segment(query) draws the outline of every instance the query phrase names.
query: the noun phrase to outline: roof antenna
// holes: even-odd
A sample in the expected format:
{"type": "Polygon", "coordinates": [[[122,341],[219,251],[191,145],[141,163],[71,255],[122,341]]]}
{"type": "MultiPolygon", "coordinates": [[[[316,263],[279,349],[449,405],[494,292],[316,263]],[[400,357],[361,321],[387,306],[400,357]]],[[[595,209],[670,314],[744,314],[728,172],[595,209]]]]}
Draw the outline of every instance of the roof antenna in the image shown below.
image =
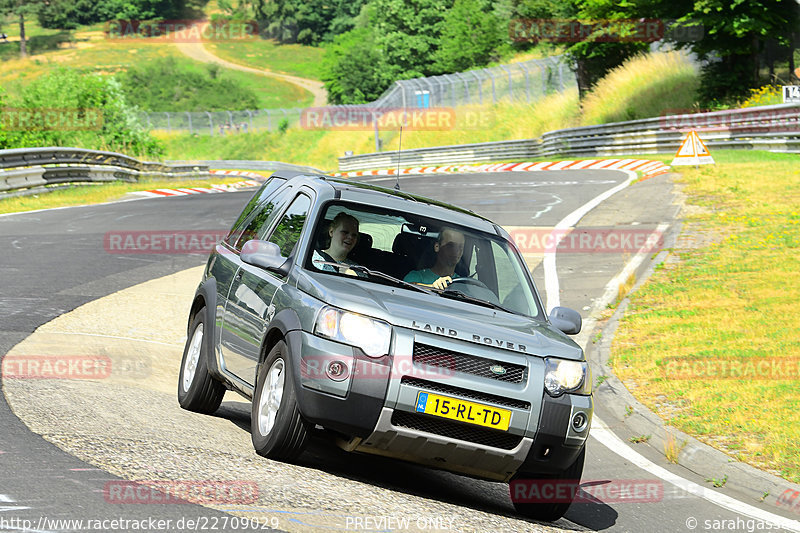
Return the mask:
{"type": "Polygon", "coordinates": [[[394,188],[399,191],[400,189],[399,177],[400,171],[400,157],[402,141],[402,137],[403,125],[401,121],[400,126],[399,142],[398,151],[398,161],[397,166],[396,183],[394,188]]]}

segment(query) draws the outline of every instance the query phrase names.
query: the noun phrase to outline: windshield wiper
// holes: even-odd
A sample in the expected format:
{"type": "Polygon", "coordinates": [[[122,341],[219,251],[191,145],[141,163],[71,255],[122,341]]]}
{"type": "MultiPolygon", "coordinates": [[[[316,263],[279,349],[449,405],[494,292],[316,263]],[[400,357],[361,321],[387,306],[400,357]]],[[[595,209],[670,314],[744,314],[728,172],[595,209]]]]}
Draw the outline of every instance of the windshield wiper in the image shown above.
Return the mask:
{"type": "Polygon", "coordinates": [[[363,273],[371,277],[385,280],[390,282],[397,286],[414,290],[428,294],[435,294],[430,290],[425,288],[399,279],[377,270],[372,270],[360,265],[352,265],[345,263],[314,261],[314,265],[330,265],[346,269],[350,269],[358,273],[363,273]]]}
{"type": "Polygon", "coordinates": [[[513,311],[499,304],[472,296],[468,295],[460,290],[446,290],[439,292],[441,296],[459,300],[465,301],[479,305],[504,311],[513,314],[518,314],[513,311]]]}

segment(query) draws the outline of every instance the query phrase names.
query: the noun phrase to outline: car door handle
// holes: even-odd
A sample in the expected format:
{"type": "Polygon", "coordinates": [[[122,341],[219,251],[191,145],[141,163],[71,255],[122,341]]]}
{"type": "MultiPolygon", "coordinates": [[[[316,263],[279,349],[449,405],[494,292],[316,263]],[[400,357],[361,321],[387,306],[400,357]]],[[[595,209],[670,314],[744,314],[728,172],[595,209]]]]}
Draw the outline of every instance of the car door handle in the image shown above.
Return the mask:
{"type": "Polygon", "coordinates": [[[235,277],[235,281],[240,281],[243,275],[243,271],[241,269],[236,273],[235,277]]]}

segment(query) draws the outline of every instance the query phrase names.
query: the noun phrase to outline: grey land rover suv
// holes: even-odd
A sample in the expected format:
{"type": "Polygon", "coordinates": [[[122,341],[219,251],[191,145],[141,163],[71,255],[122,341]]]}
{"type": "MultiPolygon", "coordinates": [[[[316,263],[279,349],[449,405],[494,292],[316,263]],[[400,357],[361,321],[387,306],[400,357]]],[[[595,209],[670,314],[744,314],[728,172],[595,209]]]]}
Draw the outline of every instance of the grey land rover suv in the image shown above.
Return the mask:
{"type": "Polygon", "coordinates": [[[252,401],[251,434],[256,452],[272,459],[291,460],[301,454],[311,432],[325,428],[348,451],[373,453],[511,485],[511,498],[519,514],[550,521],[566,513],[580,481],[593,406],[590,371],[581,348],[567,336],[581,330],[580,314],[567,308],[556,308],[547,316],[529,271],[505,229],[469,211],[401,191],[318,175],[278,171],[254,194],[229,233],[211,253],[189,314],[187,340],[180,371],[177,397],[183,409],[210,414],[219,407],[225,390],[234,390],[252,401]],[[448,283],[437,287],[422,283],[418,273],[432,269],[444,231],[456,232],[463,247],[448,283]],[[338,261],[323,251],[331,246],[332,222],[341,213],[357,222],[346,259],[338,261]],[[542,491],[542,481],[559,484],[542,491]]]}

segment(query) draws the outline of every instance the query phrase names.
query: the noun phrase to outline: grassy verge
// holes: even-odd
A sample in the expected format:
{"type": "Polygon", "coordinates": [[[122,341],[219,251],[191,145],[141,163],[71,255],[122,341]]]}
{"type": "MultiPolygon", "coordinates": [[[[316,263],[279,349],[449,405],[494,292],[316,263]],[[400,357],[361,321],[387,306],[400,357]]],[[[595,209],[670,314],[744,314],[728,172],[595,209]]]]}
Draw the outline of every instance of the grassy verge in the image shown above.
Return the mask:
{"type": "Polygon", "coordinates": [[[259,40],[236,42],[206,42],[204,45],[211,53],[229,61],[246,66],[316,80],[320,79],[320,67],[324,49],[296,44],[277,45],[273,40],[259,40]]]}
{"type": "Polygon", "coordinates": [[[245,178],[237,177],[226,178],[221,177],[208,180],[152,180],[144,179],[135,183],[120,182],[97,184],[77,185],[38,195],[0,199],[0,214],[70,206],[96,204],[116,200],[131,192],[165,188],[207,187],[213,184],[230,184],[242,181],[245,178]]]}
{"type": "Polygon", "coordinates": [[[800,360],[800,326],[795,318],[799,312],[800,286],[796,280],[800,267],[800,171],[796,156],[749,151],[731,152],[713,152],[717,165],[684,168],[678,180],[687,196],[688,213],[681,238],[666,262],[642,288],[636,292],[616,334],[612,350],[613,369],[636,397],[670,424],[743,461],[774,472],[793,482],[800,482],[800,360]]]}

